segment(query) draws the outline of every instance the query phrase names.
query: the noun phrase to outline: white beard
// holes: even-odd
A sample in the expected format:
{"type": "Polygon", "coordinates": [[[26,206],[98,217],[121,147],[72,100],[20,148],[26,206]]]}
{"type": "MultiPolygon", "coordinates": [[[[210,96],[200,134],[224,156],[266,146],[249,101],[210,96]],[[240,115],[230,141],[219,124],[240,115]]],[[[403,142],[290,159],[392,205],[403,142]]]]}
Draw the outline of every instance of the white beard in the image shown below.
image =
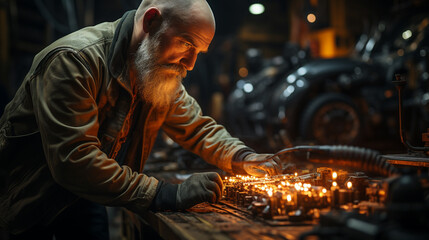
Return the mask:
{"type": "Polygon", "coordinates": [[[182,80],[186,75],[186,70],[183,66],[176,64],[158,64],[157,62],[159,53],[159,42],[162,32],[160,29],[153,37],[145,40],[141,43],[136,54],[135,65],[138,77],[136,81],[138,92],[143,99],[158,108],[168,107],[174,99],[182,81],[182,80]]]}

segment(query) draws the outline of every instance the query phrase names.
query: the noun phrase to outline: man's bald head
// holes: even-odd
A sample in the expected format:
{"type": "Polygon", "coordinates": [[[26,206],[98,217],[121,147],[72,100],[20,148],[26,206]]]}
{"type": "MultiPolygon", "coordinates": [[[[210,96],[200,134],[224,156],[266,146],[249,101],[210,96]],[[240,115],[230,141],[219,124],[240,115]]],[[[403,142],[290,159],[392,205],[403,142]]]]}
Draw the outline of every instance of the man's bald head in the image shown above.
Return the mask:
{"type": "Polygon", "coordinates": [[[135,22],[138,23],[142,18],[148,9],[153,8],[159,9],[163,18],[167,23],[171,21],[180,21],[186,24],[192,24],[199,20],[204,20],[210,22],[215,28],[215,19],[212,11],[208,3],[204,0],[143,0],[138,8],[136,12],[135,18],[135,22]]]}

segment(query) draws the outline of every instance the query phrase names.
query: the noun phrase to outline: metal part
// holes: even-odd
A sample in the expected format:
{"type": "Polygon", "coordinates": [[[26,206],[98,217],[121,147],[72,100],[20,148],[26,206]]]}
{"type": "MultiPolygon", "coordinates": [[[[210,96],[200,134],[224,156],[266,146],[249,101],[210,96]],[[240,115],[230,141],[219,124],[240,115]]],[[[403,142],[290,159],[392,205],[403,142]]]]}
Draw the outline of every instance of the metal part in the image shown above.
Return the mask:
{"type": "MultiPolygon", "coordinates": [[[[410,144],[406,138],[406,134],[404,128],[403,130],[402,121],[402,94],[402,90],[403,88],[406,84],[406,80],[399,74],[395,74],[395,80],[391,81],[396,85],[396,88],[398,92],[398,99],[399,103],[398,105],[399,117],[399,121],[400,135],[401,141],[404,145],[409,151],[418,152],[424,152],[428,155],[429,151],[429,147],[426,146],[422,147],[416,147],[410,144]]],[[[427,133],[422,135],[423,140],[425,140],[425,136],[427,139],[427,133]]]]}

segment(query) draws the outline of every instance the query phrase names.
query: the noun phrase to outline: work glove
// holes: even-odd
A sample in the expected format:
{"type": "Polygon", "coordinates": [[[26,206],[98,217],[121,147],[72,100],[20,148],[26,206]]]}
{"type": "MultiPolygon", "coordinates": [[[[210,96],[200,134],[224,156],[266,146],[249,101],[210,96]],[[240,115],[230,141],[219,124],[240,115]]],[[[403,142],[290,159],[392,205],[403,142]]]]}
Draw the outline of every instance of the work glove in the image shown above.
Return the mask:
{"type": "Polygon", "coordinates": [[[272,154],[263,154],[251,153],[244,158],[243,163],[243,169],[247,174],[255,176],[260,177],[267,175],[277,175],[282,173],[282,167],[280,159],[276,156],[272,158],[272,154]]]}
{"type": "Polygon", "coordinates": [[[246,174],[255,176],[260,177],[267,175],[277,175],[282,173],[282,167],[281,160],[277,156],[273,156],[273,154],[259,154],[255,153],[252,149],[247,148],[243,148],[236,153],[234,159],[231,163],[232,170],[234,174],[246,174]]]}
{"type": "Polygon", "coordinates": [[[176,196],[176,209],[179,210],[187,209],[199,203],[205,202],[214,203],[218,202],[221,198],[223,185],[222,180],[218,173],[214,172],[208,172],[206,173],[196,173],[192,175],[187,179],[183,183],[179,184],[176,196]]]}

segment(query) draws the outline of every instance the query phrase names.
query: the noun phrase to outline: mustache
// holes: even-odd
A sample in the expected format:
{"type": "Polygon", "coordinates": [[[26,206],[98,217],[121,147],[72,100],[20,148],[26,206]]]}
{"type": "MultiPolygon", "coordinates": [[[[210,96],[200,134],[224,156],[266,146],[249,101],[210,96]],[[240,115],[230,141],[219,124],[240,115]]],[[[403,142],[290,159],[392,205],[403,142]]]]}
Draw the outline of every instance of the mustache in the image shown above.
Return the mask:
{"type": "Polygon", "coordinates": [[[183,65],[179,64],[161,64],[163,65],[159,65],[158,67],[165,70],[171,70],[176,72],[183,78],[185,78],[187,74],[187,70],[186,69],[183,65]]]}

